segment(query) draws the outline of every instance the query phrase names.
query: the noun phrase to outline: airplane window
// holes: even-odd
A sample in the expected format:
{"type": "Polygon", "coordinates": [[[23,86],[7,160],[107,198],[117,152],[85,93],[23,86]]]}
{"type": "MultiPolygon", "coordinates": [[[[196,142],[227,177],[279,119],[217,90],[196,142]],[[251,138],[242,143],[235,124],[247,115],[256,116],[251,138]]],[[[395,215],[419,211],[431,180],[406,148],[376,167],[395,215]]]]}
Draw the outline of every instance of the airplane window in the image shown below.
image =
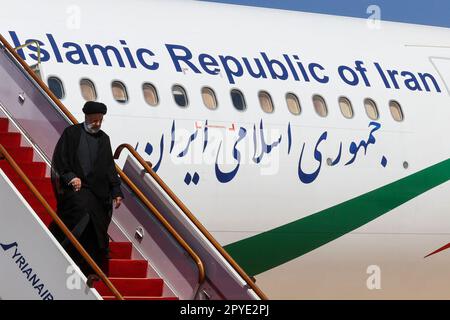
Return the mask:
{"type": "Polygon", "coordinates": [[[97,98],[96,90],[94,84],[91,80],[87,79],[81,79],[80,82],[80,87],[82,96],[84,100],[89,101],[95,101],[97,98]]]}
{"type": "Polygon", "coordinates": [[[143,92],[146,103],[150,105],[151,106],[157,106],[159,102],[158,94],[157,93],[156,89],[152,84],[148,83],[144,83],[142,87],[143,92]]]}
{"type": "Polygon", "coordinates": [[[390,101],[389,104],[391,114],[394,119],[395,120],[399,122],[403,121],[404,117],[402,109],[399,103],[395,101],[390,101]]]}
{"type": "Polygon", "coordinates": [[[314,95],[313,98],[313,103],[315,110],[318,115],[322,117],[326,117],[328,115],[328,111],[326,103],[323,97],[322,97],[318,95],[314,95]]]}
{"type": "Polygon", "coordinates": [[[59,99],[63,99],[65,95],[64,87],[63,86],[62,81],[57,77],[53,76],[48,78],[48,86],[49,88],[55,96],[59,99]]]}
{"type": "Polygon", "coordinates": [[[231,96],[233,104],[236,109],[240,111],[244,111],[246,108],[245,100],[243,95],[242,92],[236,89],[232,89],[234,90],[231,90],[231,96]]]}
{"type": "Polygon", "coordinates": [[[267,113],[273,113],[274,109],[273,103],[271,97],[269,93],[265,91],[260,91],[258,95],[260,105],[263,111],[267,113]]]}
{"type": "Polygon", "coordinates": [[[128,100],[128,96],[125,85],[122,82],[118,81],[113,81],[112,84],[112,90],[113,96],[116,101],[120,103],[126,103],[128,100]]]}
{"type": "Polygon", "coordinates": [[[213,110],[217,109],[218,103],[217,105],[217,100],[214,92],[211,88],[205,87],[203,87],[201,91],[202,97],[204,104],[208,109],[213,110]]]}
{"type": "Polygon", "coordinates": [[[288,108],[288,109],[291,113],[295,115],[299,115],[301,113],[301,109],[300,104],[298,98],[295,94],[291,93],[287,93],[286,96],[286,100],[288,108]]]}
{"type": "Polygon", "coordinates": [[[375,102],[371,99],[368,99],[368,98],[364,100],[365,109],[367,114],[369,118],[373,120],[377,120],[379,118],[379,114],[377,106],[375,102]]]}
{"type": "Polygon", "coordinates": [[[353,118],[353,108],[351,103],[350,100],[344,97],[340,97],[339,100],[339,104],[341,112],[344,117],[348,119],[353,118]]]}
{"type": "Polygon", "coordinates": [[[181,107],[187,107],[188,105],[188,100],[187,95],[185,91],[182,87],[178,85],[175,85],[172,87],[172,91],[174,99],[177,105],[181,107]]]}

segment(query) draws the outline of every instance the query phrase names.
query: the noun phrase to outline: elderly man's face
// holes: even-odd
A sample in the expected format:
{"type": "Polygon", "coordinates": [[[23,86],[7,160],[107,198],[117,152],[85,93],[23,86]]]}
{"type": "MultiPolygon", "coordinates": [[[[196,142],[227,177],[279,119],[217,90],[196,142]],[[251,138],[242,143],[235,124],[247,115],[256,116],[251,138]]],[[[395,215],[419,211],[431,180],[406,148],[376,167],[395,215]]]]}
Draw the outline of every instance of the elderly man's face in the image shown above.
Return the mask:
{"type": "Polygon", "coordinates": [[[94,113],[96,114],[91,114],[85,115],[85,121],[88,128],[94,132],[98,132],[100,130],[103,118],[103,114],[99,113],[94,113]]]}

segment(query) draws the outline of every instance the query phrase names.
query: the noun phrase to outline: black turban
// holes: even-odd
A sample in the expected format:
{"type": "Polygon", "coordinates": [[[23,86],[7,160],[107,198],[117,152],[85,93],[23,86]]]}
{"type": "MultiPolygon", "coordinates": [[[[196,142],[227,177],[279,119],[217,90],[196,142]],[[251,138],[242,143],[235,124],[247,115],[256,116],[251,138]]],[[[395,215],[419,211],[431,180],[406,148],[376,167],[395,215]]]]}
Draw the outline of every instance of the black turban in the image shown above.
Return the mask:
{"type": "Polygon", "coordinates": [[[105,104],[99,102],[89,101],[87,102],[86,102],[82,110],[85,114],[94,114],[98,113],[105,114],[107,113],[107,108],[105,104]]]}

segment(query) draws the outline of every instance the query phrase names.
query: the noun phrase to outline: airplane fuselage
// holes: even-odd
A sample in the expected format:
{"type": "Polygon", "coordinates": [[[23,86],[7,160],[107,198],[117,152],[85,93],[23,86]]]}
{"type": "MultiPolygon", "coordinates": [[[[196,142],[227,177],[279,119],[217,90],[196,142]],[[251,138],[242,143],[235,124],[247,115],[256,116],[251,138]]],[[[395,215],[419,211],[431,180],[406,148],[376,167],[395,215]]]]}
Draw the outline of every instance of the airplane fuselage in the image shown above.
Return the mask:
{"type": "MultiPolygon", "coordinates": [[[[450,150],[447,137],[450,114],[450,54],[449,29],[385,22],[377,29],[360,19],[190,1],[96,1],[42,2],[39,7],[23,10],[19,4],[7,3],[0,25],[0,32],[15,47],[33,39],[40,42],[42,69],[45,81],[59,80],[62,86],[61,101],[81,121],[85,120],[81,109],[86,100],[79,85],[89,80],[95,91],[95,99],[109,106],[103,128],[110,136],[114,148],[125,142],[134,146],[214,236],[251,275],[255,275],[259,286],[272,298],[449,298],[447,266],[450,256],[447,251],[425,258],[427,254],[450,242],[448,180],[450,150]]],[[[38,61],[37,47],[33,45],[17,52],[31,65],[38,61]]]]}

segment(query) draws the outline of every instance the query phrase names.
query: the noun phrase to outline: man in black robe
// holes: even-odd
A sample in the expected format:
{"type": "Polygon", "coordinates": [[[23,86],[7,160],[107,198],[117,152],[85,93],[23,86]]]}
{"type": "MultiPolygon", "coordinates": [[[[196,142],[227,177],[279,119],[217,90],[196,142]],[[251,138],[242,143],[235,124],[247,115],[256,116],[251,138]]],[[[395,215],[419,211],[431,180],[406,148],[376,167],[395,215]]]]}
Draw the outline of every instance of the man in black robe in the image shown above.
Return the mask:
{"type": "MultiPolygon", "coordinates": [[[[109,246],[108,227],[111,221],[113,203],[116,209],[121,205],[123,195],[120,189],[120,180],[116,171],[111,148],[109,136],[100,129],[103,118],[107,111],[106,106],[102,103],[89,101],[84,106],[85,122],[66,128],[59,140],[54,150],[52,167],[52,180],[57,198],[57,209],[58,215],[98,265],[107,273],[109,246]]],[[[51,229],[54,234],[87,277],[94,272],[58,227],[54,224],[51,229]]]]}

